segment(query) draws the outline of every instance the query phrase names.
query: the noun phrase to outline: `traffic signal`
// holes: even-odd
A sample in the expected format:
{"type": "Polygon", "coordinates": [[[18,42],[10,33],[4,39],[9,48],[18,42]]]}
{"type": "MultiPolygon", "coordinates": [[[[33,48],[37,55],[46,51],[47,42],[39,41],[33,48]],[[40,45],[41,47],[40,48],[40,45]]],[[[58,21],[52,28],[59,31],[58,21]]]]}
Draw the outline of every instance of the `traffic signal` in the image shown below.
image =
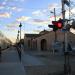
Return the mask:
{"type": "Polygon", "coordinates": [[[58,28],[59,29],[60,29],[64,26],[63,25],[62,21],[52,21],[52,24],[58,28]]]}
{"type": "Polygon", "coordinates": [[[63,25],[63,20],[61,18],[57,21],[52,21],[52,24],[54,25],[47,25],[51,28],[53,28],[53,31],[57,31],[58,29],[62,29],[63,25]]]}
{"type": "Polygon", "coordinates": [[[53,28],[53,31],[55,31],[59,29],[54,25],[48,25],[48,27],[53,28]]]}

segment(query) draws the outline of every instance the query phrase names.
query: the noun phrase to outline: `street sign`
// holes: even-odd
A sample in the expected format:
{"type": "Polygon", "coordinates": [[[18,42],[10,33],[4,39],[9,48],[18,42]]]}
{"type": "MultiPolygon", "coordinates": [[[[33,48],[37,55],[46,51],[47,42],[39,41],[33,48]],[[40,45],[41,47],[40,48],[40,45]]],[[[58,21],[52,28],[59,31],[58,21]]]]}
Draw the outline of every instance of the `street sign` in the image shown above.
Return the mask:
{"type": "Polygon", "coordinates": [[[65,29],[60,30],[63,32],[67,32],[69,30],[65,29]]]}
{"type": "Polygon", "coordinates": [[[62,51],[63,50],[63,46],[61,42],[54,42],[53,45],[53,49],[60,51],[61,50],[62,51]]]}

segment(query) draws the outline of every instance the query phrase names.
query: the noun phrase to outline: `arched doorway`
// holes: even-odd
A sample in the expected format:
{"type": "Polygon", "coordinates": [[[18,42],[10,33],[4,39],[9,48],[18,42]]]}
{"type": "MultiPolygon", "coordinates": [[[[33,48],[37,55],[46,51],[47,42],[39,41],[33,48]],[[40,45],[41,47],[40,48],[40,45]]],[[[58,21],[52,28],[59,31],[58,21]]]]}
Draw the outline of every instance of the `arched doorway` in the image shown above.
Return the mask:
{"type": "Polygon", "coordinates": [[[46,51],[47,49],[47,43],[46,39],[42,39],[41,42],[41,49],[42,51],[46,51]]]}

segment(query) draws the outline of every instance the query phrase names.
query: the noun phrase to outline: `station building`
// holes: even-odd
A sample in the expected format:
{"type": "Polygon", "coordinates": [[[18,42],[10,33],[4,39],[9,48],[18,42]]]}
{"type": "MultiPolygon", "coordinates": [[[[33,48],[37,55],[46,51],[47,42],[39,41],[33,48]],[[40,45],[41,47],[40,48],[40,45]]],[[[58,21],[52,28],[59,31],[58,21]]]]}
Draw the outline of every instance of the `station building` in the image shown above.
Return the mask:
{"type": "MultiPolygon", "coordinates": [[[[59,29],[56,33],[56,37],[55,34],[55,32],[54,31],[50,31],[44,30],[42,31],[38,34],[25,34],[24,37],[24,44],[25,50],[29,50],[40,51],[52,51],[54,47],[55,40],[55,38],[58,43],[59,41],[59,48],[62,44],[63,46],[64,38],[64,32],[63,32],[60,30],[59,29]]],[[[75,46],[75,34],[72,33],[68,31],[67,34],[67,42],[71,44],[72,48],[73,47],[75,46]]],[[[63,51],[62,49],[61,52],[63,51]]]]}

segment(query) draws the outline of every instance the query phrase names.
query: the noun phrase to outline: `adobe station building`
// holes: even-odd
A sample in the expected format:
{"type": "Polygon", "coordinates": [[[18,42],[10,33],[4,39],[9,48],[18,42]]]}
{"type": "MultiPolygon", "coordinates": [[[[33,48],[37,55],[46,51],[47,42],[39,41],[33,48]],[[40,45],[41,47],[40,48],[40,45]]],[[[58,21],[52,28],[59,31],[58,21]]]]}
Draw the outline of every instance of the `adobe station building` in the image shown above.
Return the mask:
{"type": "MultiPolygon", "coordinates": [[[[55,32],[54,31],[50,31],[44,30],[42,31],[38,34],[25,34],[24,37],[24,44],[25,50],[31,50],[34,51],[32,50],[37,51],[52,51],[54,47],[53,48],[54,44],[53,46],[55,39],[55,32]]],[[[68,36],[67,41],[68,39],[68,41],[71,45],[72,46],[74,47],[75,45],[75,34],[71,33],[72,32],[67,32],[68,36]]],[[[64,41],[64,32],[63,32],[60,30],[59,30],[56,32],[57,36],[57,41],[61,43],[62,45],[64,41]]],[[[61,52],[64,50],[60,50],[61,52]]],[[[60,46],[60,45],[59,44],[59,46],[60,46]]]]}

